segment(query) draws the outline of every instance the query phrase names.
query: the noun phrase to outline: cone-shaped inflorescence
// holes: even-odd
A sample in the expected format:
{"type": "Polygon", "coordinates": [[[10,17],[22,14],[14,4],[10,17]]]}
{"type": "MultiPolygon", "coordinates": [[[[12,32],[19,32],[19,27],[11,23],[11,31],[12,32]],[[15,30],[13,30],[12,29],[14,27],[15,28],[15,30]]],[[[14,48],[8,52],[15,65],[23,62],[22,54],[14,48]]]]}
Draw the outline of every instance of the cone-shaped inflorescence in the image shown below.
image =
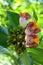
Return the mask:
{"type": "Polygon", "coordinates": [[[9,43],[14,45],[15,47],[15,49],[17,52],[18,53],[24,52],[23,51],[25,48],[25,29],[21,27],[17,27],[19,28],[11,29],[10,31],[9,38],[8,36],[8,41],[9,43]]]}

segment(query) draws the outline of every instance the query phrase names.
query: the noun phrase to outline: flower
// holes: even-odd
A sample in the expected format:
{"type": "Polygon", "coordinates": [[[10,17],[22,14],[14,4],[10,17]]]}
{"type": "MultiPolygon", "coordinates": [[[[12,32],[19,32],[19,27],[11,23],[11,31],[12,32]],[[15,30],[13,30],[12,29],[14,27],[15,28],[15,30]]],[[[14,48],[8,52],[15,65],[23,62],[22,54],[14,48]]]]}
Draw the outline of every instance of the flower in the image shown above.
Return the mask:
{"type": "Polygon", "coordinates": [[[36,33],[40,32],[40,27],[37,25],[35,19],[33,22],[29,22],[29,23],[26,28],[25,33],[26,34],[38,34],[36,33]]]}
{"type": "Polygon", "coordinates": [[[26,35],[25,37],[26,43],[26,47],[31,47],[39,45],[39,39],[38,35],[26,35]]]}
{"type": "Polygon", "coordinates": [[[27,47],[31,47],[39,45],[39,38],[37,33],[40,32],[40,27],[37,25],[35,19],[33,22],[29,22],[26,28],[25,33],[26,34],[25,38],[26,44],[25,42],[26,46],[27,47]]]}
{"type": "Polygon", "coordinates": [[[20,13],[20,17],[19,21],[20,27],[21,25],[24,29],[25,28],[27,24],[27,20],[31,18],[30,14],[23,12],[24,13],[20,13]]]}

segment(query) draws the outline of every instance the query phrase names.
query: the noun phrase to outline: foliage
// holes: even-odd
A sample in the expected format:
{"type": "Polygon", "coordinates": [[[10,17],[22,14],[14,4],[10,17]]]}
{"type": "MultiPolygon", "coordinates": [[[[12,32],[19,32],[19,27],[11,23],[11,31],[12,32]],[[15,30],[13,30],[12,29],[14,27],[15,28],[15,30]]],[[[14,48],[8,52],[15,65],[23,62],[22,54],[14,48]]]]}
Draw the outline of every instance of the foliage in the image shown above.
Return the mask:
{"type": "Polygon", "coordinates": [[[0,64],[3,65],[43,65],[43,21],[42,23],[43,19],[43,2],[39,2],[38,4],[38,0],[36,2],[36,3],[28,1],[29,0],[24,0],[21,2],[19,4],[17,0],[7,0],[3,1],[5,0],[1,0],[0,3],[0,64]],[[32,17],[31,21],[32,20],[35,18],[37,20],[37,24],[40,26],[41,30],[42,31],[38,34],[40,38],[40,43],[38,47],[28,48],[22,53],[21,54],[17,54],[17,52],[15,50],[14,45],[8,43],[8,37],[11,29],[15,28],[16,26],[18,29],[19,23],[19,13],[22,12],[26,12],[30,13],[30,14],[32,17]],[[6,1],[6,3],[4,2],[6,1]]]}

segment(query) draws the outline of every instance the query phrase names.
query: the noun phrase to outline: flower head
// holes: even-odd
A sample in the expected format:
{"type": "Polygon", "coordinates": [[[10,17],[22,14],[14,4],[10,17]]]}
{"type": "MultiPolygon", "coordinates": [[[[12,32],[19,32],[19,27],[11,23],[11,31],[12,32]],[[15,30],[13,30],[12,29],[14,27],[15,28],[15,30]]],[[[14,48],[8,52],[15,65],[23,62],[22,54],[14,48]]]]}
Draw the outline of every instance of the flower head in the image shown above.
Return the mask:
{"type": "Polygon", "coordinates": [[[26,47],[31,47],[39,45],[39,38],[37,33],[40,32],[40,27],[37,25],[35,19],[33,22],[29,22],[29,23],[26,28],[25,33],[26,34],[25,39],[26,43],[26,47]]]}
{"type": "Polygon", "coordinates": [[[37,25],[35,19],[33,22],[29,22],[29,23],[26,28],[25,33],[28,34],[38,34],[36,33],[40,32],[40,27],[37,25]]]}
{"type": "Polygon", "coordinates": [[[31,18],[30,14],[23,12],[24,13],[20,13],[20,17],[19,22],[21,27],[22,26],[24,28],[25,28],[27,24],[27,20],[31,18]]]}

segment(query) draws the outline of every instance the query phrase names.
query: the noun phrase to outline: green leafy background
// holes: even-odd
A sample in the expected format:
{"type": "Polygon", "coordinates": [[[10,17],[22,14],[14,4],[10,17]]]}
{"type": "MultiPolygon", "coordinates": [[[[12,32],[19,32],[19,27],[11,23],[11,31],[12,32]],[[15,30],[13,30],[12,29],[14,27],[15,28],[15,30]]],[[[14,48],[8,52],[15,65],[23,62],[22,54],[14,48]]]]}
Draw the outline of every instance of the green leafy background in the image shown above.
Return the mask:
{"type": "Polygon", "coordinates": [[[30,0],[22,0],[24,1],[19,4],[17,3],[17,0],[0,0],[0,65],[43,65],[43,0],[35,0],[31,2],[30,0]],[[18,56],[18,55],[15,50],[13,45],[10,45],[7,43],[9,30],[12,28],[20,26],[19,25],[19,13],[22,12],[28,12],[32,17],[33,20],[35,18],[37,20],[37,24],[40,26],[41,30],[40,34],[39,32],[40,42],[38,47],[28,48],[22,53],[24,54],[22,54],[18,56]],[[5,3],[6,1],[8,5],[5,5],[5,3]],[[16,5],[15,6],[16,3],[18,4],[16,5]]]}

